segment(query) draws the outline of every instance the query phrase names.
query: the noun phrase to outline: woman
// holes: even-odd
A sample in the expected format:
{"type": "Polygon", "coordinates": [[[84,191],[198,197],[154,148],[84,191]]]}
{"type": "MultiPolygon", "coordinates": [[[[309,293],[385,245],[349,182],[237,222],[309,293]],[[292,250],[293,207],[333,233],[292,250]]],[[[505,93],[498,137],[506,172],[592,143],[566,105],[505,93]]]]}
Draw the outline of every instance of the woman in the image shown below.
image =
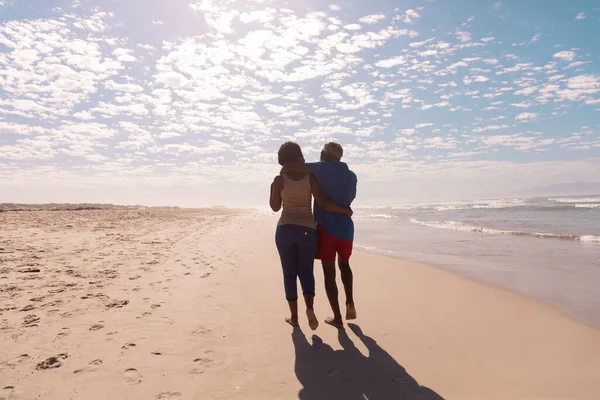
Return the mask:
{"type": "MultiPolygon", "coordinates": [[[[313,305],[315,292],[314,265],[314,258],[317,250],[318,242],[311,206],[311,194],[319,205],[328,211],[341,213],[351,216],[352,210],[335,204],[325,198],[317,181],[314,177],[306,172],[291,171],[275,177],[271,187],[270,206],[275,213],[284,207],[278,223],[276,234],[276,243],[283,269],[285,292],[291,314],[290,318],[286,318],[286,322],[293,326],[298,326],[297,279],[299,278],[303,292],[310,329],[316,330],[319,324],[314,312],[313,305]]],[[[300,146],[296,143],[286,142],[280,148],[278,152],[278,161],[280,165],[304,160],[300,146]]]]}

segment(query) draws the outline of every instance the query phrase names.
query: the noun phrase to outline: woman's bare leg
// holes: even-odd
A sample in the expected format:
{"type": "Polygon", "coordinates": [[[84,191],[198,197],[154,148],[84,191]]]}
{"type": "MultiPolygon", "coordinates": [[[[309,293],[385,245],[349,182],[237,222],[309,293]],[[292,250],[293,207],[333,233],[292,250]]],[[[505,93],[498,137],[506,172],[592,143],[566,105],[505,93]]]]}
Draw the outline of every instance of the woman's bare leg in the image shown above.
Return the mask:
{"type": "Polygon", "coordinates": [[[306,305],[306,311],[309,324],[309,325],[312,330],[316,330],[318,328],[319,324],[319,323],[314,311],[314,293],[306,293],[308,294],[304,294],[304,297],[306,305]]]}
{"type": "Polygon", "coordinates": [[[298,302],[296,301],[288,301],[289,308],[290,310],[291,316],[290,318],[286,318],[285,321],[289,324],[293,326],[297,326],[299,325],[298,318],[298,302]]]}

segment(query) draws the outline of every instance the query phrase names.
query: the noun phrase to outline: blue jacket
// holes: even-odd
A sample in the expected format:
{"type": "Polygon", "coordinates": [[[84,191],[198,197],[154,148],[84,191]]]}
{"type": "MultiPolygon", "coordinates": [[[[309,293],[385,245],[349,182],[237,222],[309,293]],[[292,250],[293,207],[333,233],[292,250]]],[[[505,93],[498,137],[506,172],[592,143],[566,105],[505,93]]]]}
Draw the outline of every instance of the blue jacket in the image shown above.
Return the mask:
{"type": "MultiPolygon", "coordinates": [[[[324,194],[328,199],[337,204],[346,207],[350,207],[356,196],[357,184],[357,177],[348,167],[346,163],[335,161],[326,162],[308,163],[306,164],[310,173],[316,177],[321,187],[324,194]]],[[[314,216],[317,223],[325,229],[325,231],[331,235],[343,240],[353,240],[354,236],[354,225],[352,219],[344,215],[326,211],[315,202],[314,207],[314,216]]]]}

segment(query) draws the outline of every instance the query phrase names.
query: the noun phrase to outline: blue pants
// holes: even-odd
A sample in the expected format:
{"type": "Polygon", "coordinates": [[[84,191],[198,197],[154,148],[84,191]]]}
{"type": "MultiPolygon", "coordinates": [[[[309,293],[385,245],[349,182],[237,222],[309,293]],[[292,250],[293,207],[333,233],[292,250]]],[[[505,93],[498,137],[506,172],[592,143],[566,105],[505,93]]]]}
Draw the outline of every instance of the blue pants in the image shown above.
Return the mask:
{"type": "Polygon", "coordinates": [[[298,299],[297,288],[297,279],[299,278],[301,285],[304,294],[314,294],[315,290],[314,265],[314,259],[318,245],[316,230],[297,225],[283,225],[277,227],[275,239],[283,270],[286,299],[289,301],[295,301],[298,299]]]}

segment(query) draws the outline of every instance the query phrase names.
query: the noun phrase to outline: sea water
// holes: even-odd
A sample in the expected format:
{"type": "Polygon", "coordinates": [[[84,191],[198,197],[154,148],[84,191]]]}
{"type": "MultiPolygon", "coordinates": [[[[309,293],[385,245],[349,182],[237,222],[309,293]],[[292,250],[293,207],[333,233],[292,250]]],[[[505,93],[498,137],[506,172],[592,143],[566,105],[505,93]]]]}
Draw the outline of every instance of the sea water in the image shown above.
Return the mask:
{"type": "Polygon", "coordinates": [[[409,203],[359,208],[355,209],[356,248],[380,253],[404,259],[430,263],[476,280],[502,287],[529,297],[555,305],[576,319],[600,327],[600,195],[583,196],[485,200],[436,203],[409,203]]]}

